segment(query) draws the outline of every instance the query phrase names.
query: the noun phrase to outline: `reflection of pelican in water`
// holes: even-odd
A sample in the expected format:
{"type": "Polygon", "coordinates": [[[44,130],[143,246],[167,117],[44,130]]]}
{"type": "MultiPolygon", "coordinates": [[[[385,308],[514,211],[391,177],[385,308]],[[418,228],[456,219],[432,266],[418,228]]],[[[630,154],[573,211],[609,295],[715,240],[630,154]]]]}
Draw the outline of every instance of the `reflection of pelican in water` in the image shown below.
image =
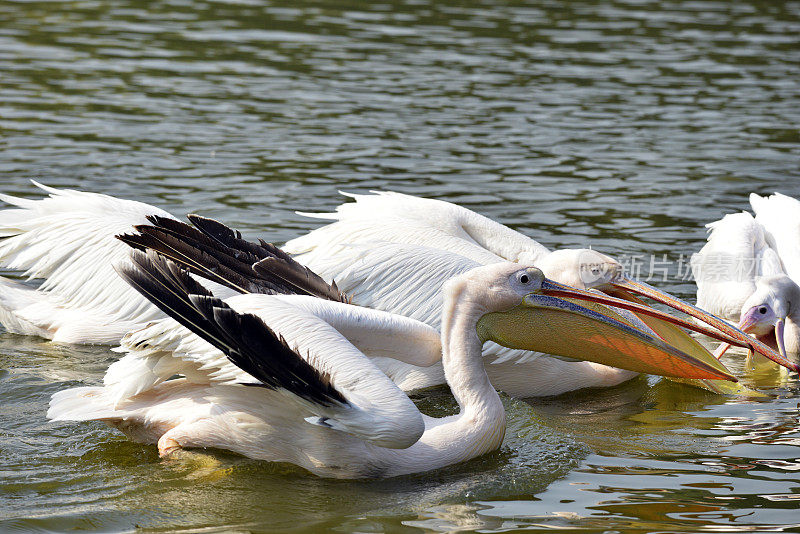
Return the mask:
{"type": "MultiPolygon", "coordinates": [[[[750,194],[750,202],[756,217],[746,212],[731,214],[707,225],[710,231],[707,244],[692,258],[692,267],[698,287],[698,305],[732,322],[738,322],[738,328],[774,345],[783,356],[797,360],[800,349],[800,226],[800,201],[777,193],[769,197],[750,194]]],[[[720,357],[729,346],[724,343],[717,352],[720,357]]]]}
{"type": "Polygon", "coordinates": [[[121,276],[172,318],[158,321],[125,337],[123,345],[128,354],[108,369],[104,387],[73,388],[54,394],[48,416],[57,420],[104,420],[139,441],[157,443],[162,456],[182,447],[226,448],[253,458],[294,463],[318,475],[347,478],[392,476],[435,469],[469,459],[500,447],[505,433],[505,410],[483,367],[481,347],[488,339],[513,348],[554,350],[565,357],[589,357],[642,371],[700,378],[732,378],[717,361],[703,362],[616,318],[618,314],[592,301],[628,304],[550,282],[538,269],[507,262],[478,267],[449,280],[443,288],[442,334],[412,319],[338,302],[340,293],[282,254],[273,255],[268,245],[245,243],[219,224],[200,220],[205,234],[165,219],[162,227],[124,238],[130,245],[145,247],[150,243],[191,266],[193,272],[208,274],[229,285],[284,286],[301,295],[244,294],[222,301],[171,262],[153,252],[133,254],[135,267],[122,267],[121,276]],[[437,419],[423,416],[409,399],[364,354],[378,352],[418,366],[437,361],[440,349],[447,380],[460,409],[457,415],[437,419]],[[250,266],[248,254],[268,256],[250,266]],[[574,302],[589,299],[588,308],[574,302]],[[225,241],[239,247],[226,249],[225,241]]]}

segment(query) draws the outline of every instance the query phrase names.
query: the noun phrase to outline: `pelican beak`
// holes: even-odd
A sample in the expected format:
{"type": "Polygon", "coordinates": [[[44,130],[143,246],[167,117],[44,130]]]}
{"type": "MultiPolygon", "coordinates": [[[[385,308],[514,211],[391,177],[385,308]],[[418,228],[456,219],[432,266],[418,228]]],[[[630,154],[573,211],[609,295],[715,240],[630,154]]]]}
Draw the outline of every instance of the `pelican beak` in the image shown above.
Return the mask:
{"type": "Polygon", "coordinates": [[[778,327],[776,323],[776,339],[780,339],[779,346],[780,354],[764,343],[746,334],[746,326],[744,322],[735,327],[712,314],[642,282],[635,281],[623,276],[619,276],[611,282],[602,286],[602,290],[613,296],[635,303],[643,303],[635,295],[647,297],[693,317],[717,330],[709,329],[696,324],[692,326],[671,319],[653,321],[635,310],[631,310],[660,336],[670,343],[686,350],[692,344],[700,345],[684,332],[672,325],[680,325],[724,342],[715,353],[719,358],[729,346],[733,345],[747,348],[762,355],[780,365],[794,371],[800,372],[800,366],[788,360],[783,344],[782,325],[780,338],[777,336],[778,327]]]}
{"type": "Polygon", "coordinates": [[[778,319],[775,325],[775,336],[778,349],[779,353],[785,358],[787,357],[785,346],[784,335],[784,324],[785,324],[783,319],[778,319]]]}
{"type": "Polygon", "coordinates": [[[741,318],[739,323],[736,327],[745,332],[751,332],[754,326],[759,323],[759,316],[757,308],[750,308],[741,318]]]}
{"type": "Polygon", "coordinates": [[[638,311],[645,308],[654,317],[671,316],[640,304],[566,286],[545,279],[540,289],[527,295],[519,305],[507,311],[487,313],[478,321],[478,334],[482,341],[492,340],[506,347],[529,350],[594,362],[638,372],[679,378],[737,380],[721,363],[705,350],[697,355],[690,355],[679,348],[636,328],[608,305],[638,311]]]}
{"type": "MultiPolygon", "coordinates": [[[[775,323],[774,332],[779,355],[784,359],[788,361],[788,357],[785,347],[784,330],[785,322],[784,318],[778,318],[775,323]]],[[[756,324],[760,322],[760,317],[755,307],[746,313],[741,318],[737,328],[744,332],[750,332],[756,324]]],[[[724,343],[715,351],[714,355],[719,359],[732,344],[724,343]]],[[[793,370],[797,370],[797,366],[794,365],[788,366],[768,355],[764,355],[777,363],[793,370]]]]}

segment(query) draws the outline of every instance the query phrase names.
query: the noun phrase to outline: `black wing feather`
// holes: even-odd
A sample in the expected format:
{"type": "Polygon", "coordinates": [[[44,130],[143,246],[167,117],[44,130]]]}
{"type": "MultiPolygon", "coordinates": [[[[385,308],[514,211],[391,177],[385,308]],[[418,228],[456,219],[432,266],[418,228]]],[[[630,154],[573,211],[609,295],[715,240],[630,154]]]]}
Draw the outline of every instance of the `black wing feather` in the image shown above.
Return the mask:
{"type": "Polygon", "coordinates": [[[350,301],[347,296],[339,292],[335,282],[329,284],[321,277],[305,266],[293,259],[289,254],[272,244],[260,239],[258,244],[242,240],[240,232],[232,229],[217,221],[190,213],[187,217],[199,230],[226,247],[250,254],[258,259],[252,265],[253,270],[260,275],[269,278],[276,277],[293,287],[300,293],[305,293],[331,300],[346,302],[350,301]]]}
{"type": "MultiPolygon", "coordinates": [[[[274,255],[274,251],[267,248],[280,250],[273,246],[265,247],[261,244],[252,243],[243,239],[240,232],[231,228],[216,220],[204,217],[194,214],[189,214],[187,217],[192,224],[201,232],[210,238],[222,245],[236,251],[248,253],[254,258],[260,259],[270,254],[274,255]]],[[[284,255],[283,251],[279,251],[284,255]]]]}
{"type": "Polygon", "coordinates": [[[348,297],[340,292],[334,283],[330,285],[312,271],[299,263],[277,247],[262,240],[256,243],[243,240],[240,233],[214,220],[190,214],[189,219],[197,228],[173,219],[154,216],[147,216],[152,225],[136,225],[137,235],[118,235],[120,240],[139,250],[154,250],[176,262],[192,273],[209,279],[242,293],[289,294],[304,294],[341,302],[349,302],[348,297]]]}
{"type": "Polygon", "coordinates": [[[145,253],[135,250],[131,256],[134,266],[125,266],[118,269],[122,278],[165,313],[224,353],[231,362],[254,377],[265,387],[272,389],[283,388],[309,401],[328,407],[334,403],[347,404],[345,397],[331,382],[329,374],[317,370],[287,345],[286,341],[269,328],[260,318],[251,314],[238,313],[221,300],[215,297],[184,270],[168,259],[152,251],[145,253]]]}
{"type": "Polygon", "coordinates": [[[140,250],[153,250],[169,258],[195,274],[224,285],[241,293],[256,293],[277,294],[289,292],[288,286],[272,284],[270,279],[260,279],[251,275],[252,269],[249,263],[243,263],[226,254],[226,251],[213,249],[189,236],[176,236],[171,232],[152,226],[141,225],[135,228],[141,233],[137,235],[119,235],[119,239],[133,247],[140,250]]]}

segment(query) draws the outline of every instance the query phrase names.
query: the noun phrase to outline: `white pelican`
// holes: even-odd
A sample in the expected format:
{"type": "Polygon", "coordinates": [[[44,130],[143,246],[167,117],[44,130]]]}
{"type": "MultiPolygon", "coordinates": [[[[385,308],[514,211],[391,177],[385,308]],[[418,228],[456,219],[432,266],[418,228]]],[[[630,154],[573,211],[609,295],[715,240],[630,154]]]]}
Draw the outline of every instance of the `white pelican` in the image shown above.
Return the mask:
{"type": "MultiPolygon", "coordinates": [[[[341,289],[361,304],[419,319],[434,325],[440,305],[435,293],[449,274],[463,271],[475,265],[506,261],[535,264],[549,278],[578,288],[593,288],[628,299],[639,293],[680,310],[718,328],[742,341],[741,333],[728,328],[716,317],[642,283],[624,278],[622,266],[613,258],[589,249],[564,249],[551,252],[541,244],[524,235],[461,206],[443,201],[390,192],[382,192],[369,195],[350,195],[356,202],[341,204],[334,213],[304,214],[311,217],[335,221],[287,243],[283,248],[328,280],[335,279],[341,289]]],[[[565,362],[543,355],[505,349],[489,343],[485,351],[488,360],[487,371],[494,385],[509,394],[522,397],[552,395],[585,387],[614,385],[635,376],[629,371],[607,367],[590,362],[565,362]]],[[[384,370],[405,389],[426,387],[443,382],[443,374],[439,366],[416,368],[401,362],[385,361],[384,370]]],[[[760,343],[755,350],[793,370],[799,368],[760,343]]],[[[697,344],[694,340],[672,329],[668,333],[662,329],[657,332],[674,343],[697,344]]]]}
{"type": "MultiPolygon", "coordinates": [[[[800,238],[800,201],[777,193],[766,198],[751,193],[750,202],[756,217],[746,212],[725,215],[722,219],[705,225],[709,230],[708,242],[692,259],[692,269],[698,287],[697,296],[698,306],[738,324],[738,328],[776,346],[781,354],[797,359],[800,352],[800,238]]],[[[729,347],[724,343],[716,353],[720,356],[729,347]]]]}
{"type": "MultiPolygon", "coordinates": [[[[167,212],[145,204],[94,193],[55,189],[36,184],[50,195],[38,201],[1,195],[0,199],[18,207],[0,212],[0,260],[3,267],[25,271],[29,277],[46,279],[38,290],[8,279],[0,279],[0,321],[12,332],[40,335],[61,342],[117,343],[126,332],[140,327],[163,314],[119,279],[111,264],[128,261],[127,247],[113,236],[133,231],[135,226],[148,223],[148,216],[171,217],[167,212]]],[[[428,244],[449,250],[403,244],[370,244],[368,258],[359,252],[344,276],[358,304],[400,313],[439,326],[442,299],[440,288],[447,279],[481,263],[452,250],[470,249],[470,254],[484,261],[500,261],[497,255],[476,245],[474,239],[458,237],[468,230],[489,247],[499,243],[503,253],[516,260],[528,261],[545,248],[523,235],[461,207],[443,202],[399,195],[381,195],[390,198],[399,197],[426,204],[416,213],[411,210],[401,212],[413,216],[411,223],[388,211],[387,233],[393,229],[392,220],[428,244]]],[[[487,343],[486,353],[493,363],[488,369],[491,377],[501,389],[514,396],[531,396],[555,394],[584,387],[613,385],[636,374],[632,372],[587,362],[569,362],[487,343]]],[[[673,306],[688,306],[642,285],[636,285],[617,276],[622,269],[614,260],[598,253],[585,251],[556,251],[541,260],[562,282],[598,286],[630,299],[619,287],[642,291],[673,306]]],[[[386,358],[379,364],[405,390],[444,383],[444,372],[440,365],[425,368],[386,358]]],[[[669,342],[696,356],[706,351],[679,329],[639,316],[669,342]]],[[[203,280],[216,296],[225,297],[236,293],[228,287],[203,280]]],[[[352,257],[356,248],[342,245],[335,251],[343,257],[352,257]]],[[[724,325],[735,339],[745,338],[724,325]]],[[[314,260],[322,262],[324,255],[317,253],[314,260]]]]}
{"type": "MultiPolygon", "coordinates": [[[[606,308],[607,315],[573,302],[590,294],[547,281],[538,269],[507,262],[478,267],[449,280],[443,287],[442,333],[413,319],[310,296],[247,294],[220,300],[168,259],[135,251],[134,266],[122,266],[120,274],[169,316],[125,337],[122,348],[127,354],[109,368],[103,387],[78,387],[54,394],[48,416],[54,420],[102,420],[144,443],[157,443],[162,457],[180,448],[201,447],[225,448],[252,458],[293,463],[319,476],[343,478],[388,477],[435,469],[472,458],[500,447],[505,433],[505,410],[485,371],[481,348],[490,339],[511,347],[560,352],[563,356],[593,357],[646,370],[704,378],[732,378],[712,356],[710,364],[696,360],[660,340],[613,318],[614,312],[606,308]],[[373,349],[419,366],[437,360],[440,347],[446,378],[459,406],[459,414],[438,419],[422,415],[410,400],[366,357],[373,349]]],[[[286,279],[278,267],[276,278],[286,279]]]]}

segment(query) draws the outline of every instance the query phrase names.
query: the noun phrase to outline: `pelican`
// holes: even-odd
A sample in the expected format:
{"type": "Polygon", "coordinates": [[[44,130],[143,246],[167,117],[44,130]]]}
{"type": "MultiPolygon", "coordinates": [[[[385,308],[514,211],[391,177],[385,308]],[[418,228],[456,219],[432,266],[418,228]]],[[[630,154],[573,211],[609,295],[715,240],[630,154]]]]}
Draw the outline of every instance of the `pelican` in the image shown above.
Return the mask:
{"type": "MultiPolygon", "coordinates": [[[[505,433],[504,407],[483,367],[482,346],[489,339],[508,347],[553,351],[567,357],[590,357],[647,370],[698,378],[735,379],[712,356],[711,363],[696,360],[678,349],[615,318],[613,310],[588,302],[592,309],[576,304],[577,299],[616,303],[614,299],[569,288],[546,279],[539,269],[508,262],[476,267],[444,283],[441,334],[421,321],[336,301],[337,289],[323,290],[333,300],[305,295],[242,294],[222,301],[187,273],[152,250],[133,252],[132,262],[119,267],[121,277],[169,316],[125,336],[121,350],[127,354],[109,367],[102,387],[78,387],[59,392],[52,396],[48,417],[53,420],[102,420],[139,442],[156,443],[162,457],[184,448],[209,447],[227,449],[255,459],[293,463],[319,476],[342,478],[381,478],[426,471],[461,462],[499,448],[505,433]],[[367,357],[374,350],[414,365],[427,365],[441,358],[447,382],[459,406],[459,414],[441,418],[426,417],[367,357]]],[[[292,286],[280,257],[253,270],[266,284],[265,272],[292,286]]],[[[225,256],[218,255],[207,265],[217,270],[225,256]]],[[[295,269],[292,280],[302,280],[306,273],[295,269]]],[[[236,271],[236,257],[229,265],[236,271]]]]}
{"type": "MultiPolygon", "coordinates": [[[[710,230],[707,242],[691,261],[692,270],[698,287],[697,298],[698,305],[738,325],[738,328],[776,346],[781,356],[797,359],[800,352],[800,237],[800,201],[779,193],[766,197],[752,193],[749,200],[756,217],[747,212],[728,214],[721,219],[705,225],[710,230]]],[[[719,357],[727,350],[728,345],[723,343],[716,353],[719,357]]]]}
{"type": "MultiPolygon", "coordinates": [[[[163,312],[121,280],[111,265],[128,262],[128,248],[114,236],[131,232],[155,218],[175,220],[169,213],[149,205],[100,194],[52,188],[33,182],[50,195],[38,201],[0,195],[0,199],[17,207],[0,212],[0,265],[25,272],[28,277],[45,279],[38,289],[7,279],[0,279],[0,321],[11,332],[44,336],[58,342],[117,344],[125,334],[163,316],[163,312]]],[[[409,222],[387,211],[390,219],[421,239],[428,233],[435,236],[424,240],[428,246],[386,242],[373,243],[370,235],[364,237],[371,254],[356,253],[356,245],[340,245],[335,253],[354,262],[341,274],[356,303],[405,315],[441,327],[442,285],[450,278],[486,262],[506,261],[471,239],[458,236],[467,230],[481,242],[519,262],[528,262],[547,249],[525,236],[466,209],[448,203],[393,194],[378,196],[407,198],[424,204],[409,222]],[[457,252],[466,246],[479,262],[457,252]]],[[[584,387],[613,385],[637,373],[590,362],[564,361],[488,342],[485,351],[492,364],[487,369],[496,386],[511,395],[525,397],[556,394],[584,387]]],[[[629,290],[638,291],[702,318],[728,333],[724,340],[737,344],[758,344],[714,318],[642,284],[623,279],[619,263],[592,250],[547,253],[541,261],[561,282],[597,287],[630,300],[629,290]]],[[[404,391],[445,383],[443,366],[420,367],[392,358],[379,358],[375,361],[404,391]]],[[[698,357],[706,351],[686,334],[665,321],[635,313],[638,328],[654,328],[663,339],[698,357]]],[[[202,283],[221,299],[233,295],[242,289],[203,278],[202,283]]],[[[343,262],[318,251],[310,258],[323,273],[332,271],[325,261],[334,262],[339,272],[343,262]]],[[[762,345],[755,349],[774,358],[762,345]]],[[[393,226],[387,223],[386,238],[393,226]]]]}
{"type": "MultiPolygon", "coordinates": [[[[590,249],[566,249],[551,251],[536,241],[486,217],[453,203],[392,192],[374,192],[368,195],[344,194],[356,201],[340,205],[334,213],[301,213],[307,216],[334,222],[286,243],[283,249],[327,279],[335,279],[342,290],[353,295],[359,303],[422,320],[434,325],[441,304],[435,293],[448,275],[481,264],[509,261],[537,265],[549,279],[583,289],[593,288],[620,297],[635,301],[633,294],[644,295],[695,317],[746,343],[741,333],[725,326],[722,320],[645,284],[625,277],[622,266],[611,257],[590,249]]],[[[580,388],[615,385],[636,376],[631,371],[606,367],[592,362],[568,362],[524,351],[510,350],[488,343],[486,350],[488,372],[493,384],[510,395],[522,397],[553,395],[580,388]]],[[[441,367],[417,368],[391,359],[384,362],[384,370],[405,389],[415,389],[443,383],[441,367]]],[[[698,345],[695,340],[662,324],[656,324],[640,316],[665,339],[690,345],[698,345]]],[[[795,371],[799,367],[759,343],[756,351],[795,371]]],[[[695,384],[717,391],[713,383],[695,384]]]]}

